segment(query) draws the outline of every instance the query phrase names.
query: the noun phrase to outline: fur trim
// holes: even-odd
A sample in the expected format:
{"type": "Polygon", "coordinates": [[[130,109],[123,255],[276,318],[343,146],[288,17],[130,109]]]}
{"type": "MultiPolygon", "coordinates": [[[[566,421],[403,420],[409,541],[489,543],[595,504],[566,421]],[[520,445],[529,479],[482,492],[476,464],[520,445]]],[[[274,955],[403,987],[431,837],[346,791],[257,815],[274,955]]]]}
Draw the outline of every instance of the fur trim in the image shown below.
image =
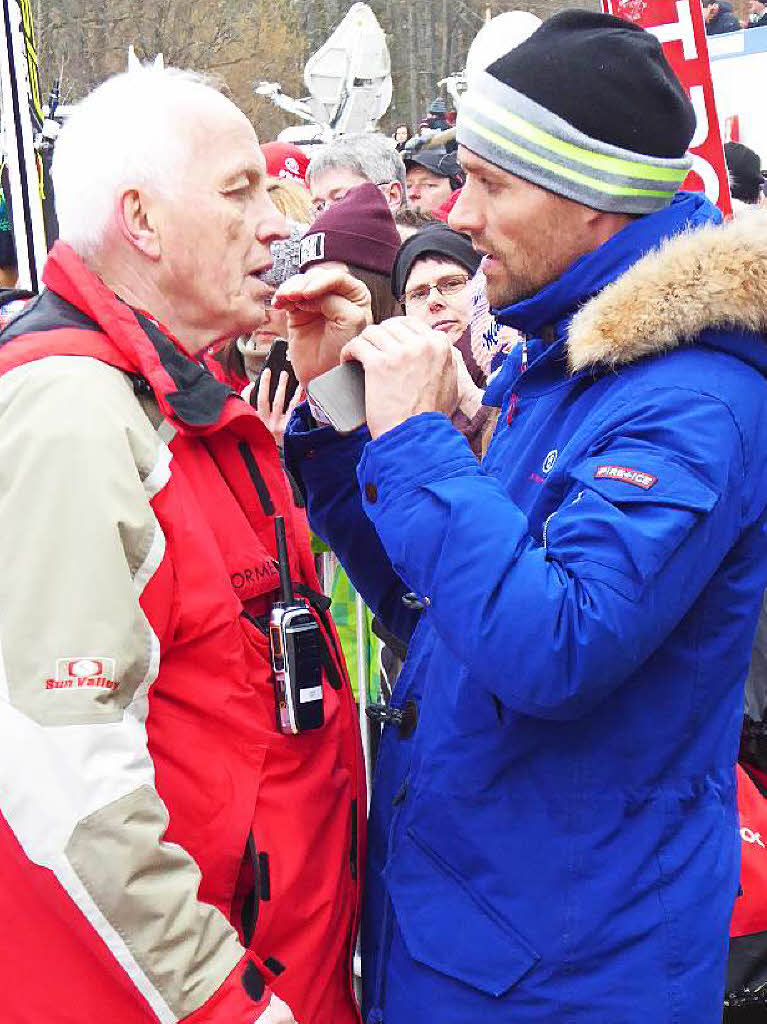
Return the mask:
{"type": "Polygon", "coordinates": [[[614,368],[648,356],[657,355],[693,340],[705,328],[725,328],[759,332],[767,329],[767,212],[756,208],[721,226],[709,225],[674,236],[646,256],[582,307],[571,322],[568,340],[569,367],[574,372],[599,365],[614,368]]]}

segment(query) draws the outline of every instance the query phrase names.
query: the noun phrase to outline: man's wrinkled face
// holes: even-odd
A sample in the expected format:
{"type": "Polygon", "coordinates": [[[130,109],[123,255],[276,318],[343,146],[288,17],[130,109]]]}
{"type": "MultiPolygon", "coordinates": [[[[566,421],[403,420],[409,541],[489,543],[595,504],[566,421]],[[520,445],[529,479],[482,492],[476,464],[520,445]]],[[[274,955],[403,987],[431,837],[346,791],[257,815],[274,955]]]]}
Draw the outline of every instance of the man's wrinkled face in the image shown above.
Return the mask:
{"type": "Polygon", "coordinates": [[[595,247],[588,223],[591,210],[508,173],[461,147],[459,151],[459,159],[466,173],[466,181],[459,199],[449,217],[449,227],[469,234],[475,249],[483,254],[482,269],[485,275],[488,300],[493,308],[500,309],[533,295],[558,278],[582,255],[595,247]]]}
{"type": "Polygon", "coordinates": [[[418,165],[410,165],[407,170],[406,177],[408,203],[411,208],[421,213],[432,213],[438,209],[450,198],[452,191],[449,178],[437,175],[418,165]]]}
{"type": "MultiPolygon", "coordinates": [[[[271,291],[258,275],[272,265],[270,243],[288,235],[287,225],[267,195],[265,163],[253,127],[235,105],[217,106],[196,112],[194,122],[183,125],[189,140],[189,156],[167,197],[160,199],[155,205],[161,249],[159,285],[177,312],[179,324],[187,326],[192,336],[197,332],[213,332],[219,340],[248,333],[264,319],[264,301],[271,291]]],[[[181,342],[191,346],[191,339],[180,338],[181,342]]]]}

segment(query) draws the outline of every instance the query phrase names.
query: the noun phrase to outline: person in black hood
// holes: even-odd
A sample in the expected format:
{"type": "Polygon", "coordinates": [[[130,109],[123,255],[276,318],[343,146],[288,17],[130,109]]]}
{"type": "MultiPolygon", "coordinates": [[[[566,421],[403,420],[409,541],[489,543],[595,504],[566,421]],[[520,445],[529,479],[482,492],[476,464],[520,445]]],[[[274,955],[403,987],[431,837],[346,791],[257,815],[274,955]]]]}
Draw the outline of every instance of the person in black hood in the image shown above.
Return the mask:
{"type": "Polygon", "coordinates": [[[707,36],[733,32],[741,29],[740,23],[733,11],[732,4],[724,0],[703,0],[703,12],[707,36]]]}
{"type": "Polygon", "coordinates": [[[472,353],[470,324],[472,304],[471,281],[479,266],[480,257],[468,236],[438,223],[424,228],[406,240],[398,251],[392,268],[391,283],[393,296],[401,302],[404,314],[446,335],[460,354],[463,370],[459,370],[460,400],[451,421],[465,436],[477,458],[481,457],[484,431],[490,413],[481,403],[486,380],[472,353]]]}
{"type": "Polygon", "coordinates": [[[761,161],[759,155],[748,147],[738,142],[729,142],[724,145],[724,150],[732,199],[754,206],[760,202],[765,181],[761,171],[761,161]]]}

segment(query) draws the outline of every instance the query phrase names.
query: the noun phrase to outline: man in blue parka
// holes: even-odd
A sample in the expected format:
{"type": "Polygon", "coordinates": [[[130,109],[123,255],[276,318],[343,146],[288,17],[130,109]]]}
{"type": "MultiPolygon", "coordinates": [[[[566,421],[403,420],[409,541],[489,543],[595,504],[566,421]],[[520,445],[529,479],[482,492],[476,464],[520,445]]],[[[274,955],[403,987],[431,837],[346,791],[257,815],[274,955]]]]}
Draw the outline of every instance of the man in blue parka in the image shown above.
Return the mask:
{"type": "Polygon", "coordinates": [[[767,224],[759,213],[721,227],[717,211],[703,195],[679,192],[694,124],[692,108],[652,35],[609,16],[573,11],[556,16],[472,82],[458,113],[458,141],[467,183],[450,221],[482,250],[490,300],[500,320],[526,336],[487,388],[485,403],[500,408],[498,428],[481,466],[449,420],[456,393],[448,344],[404,317],[358,332],[365,305],[347,282],[298,278],[277,300],[290,309],[293,352],[307,378],[338,359],[342,338],[360,333],[342,352],[365,365],[369,431],[339,437],[302,406],[289,431],[288,456],[307,493],[312,526],[335,549],[366,601],[410,647],[382,738],[371,811],[364,928],[365,1018],[387,1024],[714,1024],[721,1020],[729,919],[739,883],[734,770],[746,672],[767,569],[767,278],[767,224]]]}

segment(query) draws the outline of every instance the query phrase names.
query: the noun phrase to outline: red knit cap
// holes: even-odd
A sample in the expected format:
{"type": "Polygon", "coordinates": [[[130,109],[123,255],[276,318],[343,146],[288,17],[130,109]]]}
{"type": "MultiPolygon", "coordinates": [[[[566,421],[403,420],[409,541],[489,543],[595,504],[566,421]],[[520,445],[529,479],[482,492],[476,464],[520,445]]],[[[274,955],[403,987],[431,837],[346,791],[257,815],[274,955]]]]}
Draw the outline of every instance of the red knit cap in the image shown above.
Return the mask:
{"type": "Polygon", "coordinates": [[[277,142],[270,142],[260,145],[266,162],[267,174],[272,177],[278,177],[305,185],[305,178],[310,158],[298,147],[292,144],[277,142]]]}
{"type": "Polygon", "coordinates": [[[301,273],[312,265],[324,261],[338,261],[389,277],[401,241],[387,203],[376,184],[366,183],[352,189],[344,198],[330,206],[318,216],[301,241],[300,266],[301,273]]]}

